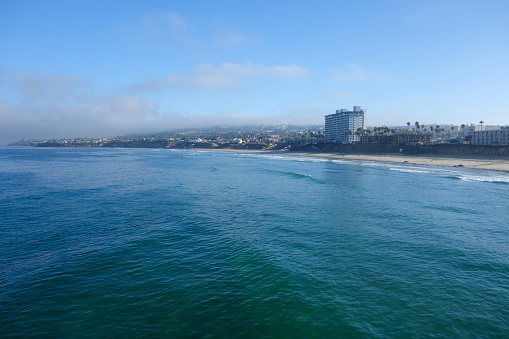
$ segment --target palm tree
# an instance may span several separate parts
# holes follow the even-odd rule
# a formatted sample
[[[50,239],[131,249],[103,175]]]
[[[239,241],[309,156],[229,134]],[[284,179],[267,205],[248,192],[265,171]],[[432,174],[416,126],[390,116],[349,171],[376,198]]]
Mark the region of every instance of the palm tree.
[[[420,125],[418,121],[416,121],[415,124],[417,130],[421,129],[420,128]]]
[[[409,131],[410,122],[407,122],[408,129]]]
[[[318,140],[321,140],[324,136],[321,131],[318,131]]]

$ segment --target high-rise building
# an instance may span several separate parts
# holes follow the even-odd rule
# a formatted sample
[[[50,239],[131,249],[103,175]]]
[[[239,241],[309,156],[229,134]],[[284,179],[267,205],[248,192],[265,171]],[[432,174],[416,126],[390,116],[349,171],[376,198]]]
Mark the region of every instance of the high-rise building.
[[[325,116],[325,139],[329,142],[338,142],[349,143],[357,141],[360,141],[360,137],[355,134],[359,127],[365,130],[365,118],[367,110],[363,109],[359,106],[354,106],[353,111],[349,111],[346,109],[336,110],[336,113]]]

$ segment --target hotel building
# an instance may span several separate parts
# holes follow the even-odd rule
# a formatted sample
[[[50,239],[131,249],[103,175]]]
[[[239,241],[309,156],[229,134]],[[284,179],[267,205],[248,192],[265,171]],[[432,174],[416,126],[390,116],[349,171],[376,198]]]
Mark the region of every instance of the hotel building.
[[[360,141],[360,137],[354,134],[359,127],[365,130],[365,118],[367,110],[363,109],[359,106],[354,106],[353,111],[349,111],[346,109],[336,110],[336,113],[325,116],[325,138],[327,142],[337,142],[348,143]]]
[[[470,132],[472,137],[471,142],[473,144],[496,145],[509,145],[509,126],[504,126],[499,129],[495,130],[475,130]]]

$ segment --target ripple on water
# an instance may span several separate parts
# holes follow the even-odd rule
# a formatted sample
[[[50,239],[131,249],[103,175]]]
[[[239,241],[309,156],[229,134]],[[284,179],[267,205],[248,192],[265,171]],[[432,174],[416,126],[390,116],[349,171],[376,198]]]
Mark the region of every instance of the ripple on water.
[[[156,336],[187,337],[418,337],[424,335],[450,337],[503,337],[509,330],[509,316],[505,301],[509,299],[509,245],[508,212],[509,194],[504,175],[464,169],[453,170],[303,158],[219,153],[210,154],[183,151],[46,149],[31,155],[21,148],[17,157],[0,156],[0,179],[5,181],[0,198],[0,336],[71,337]]]

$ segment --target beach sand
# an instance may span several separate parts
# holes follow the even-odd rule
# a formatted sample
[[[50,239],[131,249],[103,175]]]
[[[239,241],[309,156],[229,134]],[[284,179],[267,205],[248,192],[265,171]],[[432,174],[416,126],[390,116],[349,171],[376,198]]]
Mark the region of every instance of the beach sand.
[[[338,154],[308,153],[291,153],[290,151],[289,155],[310,156],[314,156],[332,159],[359,160],[368,161],[388,162],[432,166],[455,167],[460,167],[476,169],[503,171],[509,172],[509,160],[476,158],[462,158],[439,156],[435,156],[431,157],[427,156],[391,155],[362,155],[346,154],[342,155]]]
[[[221,151],[243,153],[259,153],[276,154],[292,156],[296,156],[317,157],[329,159],[354,160],[386,162],[431,166],[454,167],[460,167],[476,169],[502,171],[509,173],[509,159],[494,159],[467,157],[453,157],[436,155],[436,156],[407,155],[393,154],[349,154],[323,153],[280,151],[262,150],[222,149],[207,149],[207,151]]]

